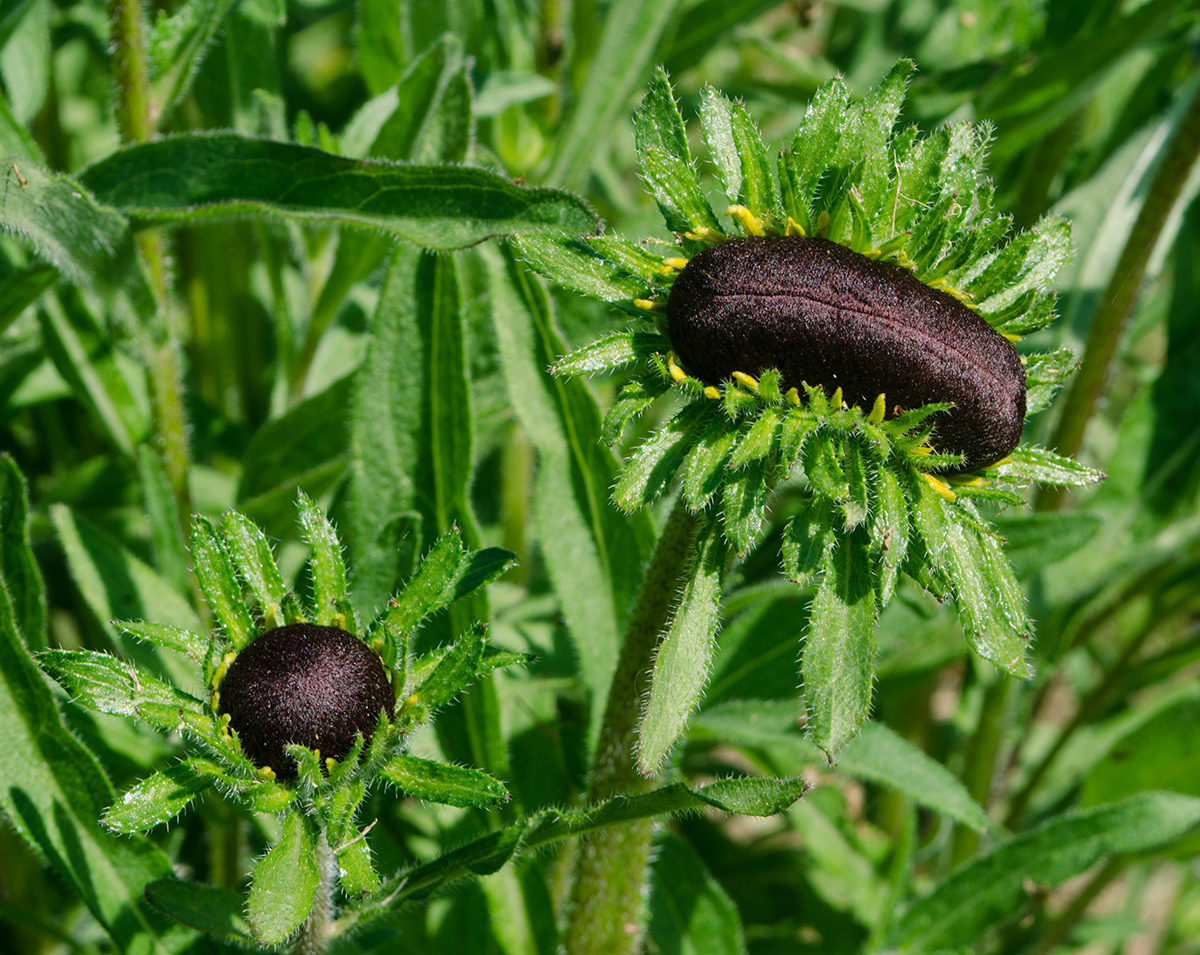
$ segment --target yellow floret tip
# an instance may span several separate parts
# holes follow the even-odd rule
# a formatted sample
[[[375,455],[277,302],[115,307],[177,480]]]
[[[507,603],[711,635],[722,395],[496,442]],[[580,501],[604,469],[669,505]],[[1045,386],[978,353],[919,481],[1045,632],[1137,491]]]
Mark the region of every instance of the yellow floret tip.
[[[725,209],[724,214],[736,220],[748,235],[760,237],[765,235],[765,228],[761,219],[745,206],[734,204]]]

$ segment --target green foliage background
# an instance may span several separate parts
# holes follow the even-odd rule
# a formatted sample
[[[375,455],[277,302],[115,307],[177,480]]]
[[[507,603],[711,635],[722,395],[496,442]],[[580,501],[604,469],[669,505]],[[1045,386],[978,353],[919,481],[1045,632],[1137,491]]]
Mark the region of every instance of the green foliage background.
[[[1055,404],[1033,420],[1027,439],[1062,449],[1110,475],[1099,487],[994,512],[1037,626],[1030,681],[1015,682],[969,654],[954,613],[908,582],[880,620],[873,723],[829,765],[802,733],[796,659],[813,595],[778,575],[781,493],[765,541],[726,573],[721,636],[706,693],[666,771],[667,782],[803,775],[814,789],[783,814],[751,821],[709,810],[658,825],[645,914],[648,947],[659,952],[1115,952],[1135,934],[1154,952],[1200,952],[1200,764],[1200,351],[1199,9],[1194,0],[824,0],[435,0],[195,0],[146,8],[146,75],[128,67],[132,3],[2,0],[0,13],[0,311],[0,446],[7,454],[0,512],[0,807],[0,951],[218,950],[246,931],[229,899],[279,826],[205,795],[173,829],[116,837],[96,821],[115,794],[181,755],[179,738],[85,710],[49,686],[29,655],[47,647],[108,649],[184,686],[193,677],[110,623],[135,618],[203,630],[210,624],[189,572],[187,515],[236,508],[265,528],[295,589],[312,586],[293,513],[298,486],[330,512],[346,545],[354,602],[372,617],[442,531],[456,523],[468,547],[506,547],[521,565],[428,624],[415,638],[427,650],[488,619],[492,644],[537,656],[470,690],[412,748],[505,780],[513,799],[491,812],[436,807],[376,790],[364,811],[379,868],[396,873],[488,835],[508,850],[462,862],[459,891],[378,908],[337,951],[554,953],[568,915],[572,843],[541,839],[561,808],[578,810],[619,647],[667,509],[621,513],[609,500],[620,458],[654,426],[653,414],[610,450],[599,429],[622,379],[558,379],[546,370],[562,354],[626,323],[620,314],[544,284],[493,234],[593,227],[597,215],[623,235],[668,237],[637,176],[630,115],[658,63],[669,70],[686,120],[696,116],[704,83],[744,100],[770,146],[789,140],[814,90],[837,72],[862,95],[902,56],[919,64],[900,122],[930,129],[947,120],[990,121],[996,203],[1025,228],[1052,210],[1072,219],[1076,258],[1058,278],[1060,320],[1027,344],[1086,353],[1103,401]],[[172,872],[214,887],[211,905],[144,892]],[[499,869],[521,837],[530,850]]]

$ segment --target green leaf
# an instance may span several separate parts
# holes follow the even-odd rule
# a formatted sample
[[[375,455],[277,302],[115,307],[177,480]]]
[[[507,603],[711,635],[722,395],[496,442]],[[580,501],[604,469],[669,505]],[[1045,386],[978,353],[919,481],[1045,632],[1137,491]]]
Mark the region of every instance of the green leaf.
[[[659,206],[669,230],[681,233],[704,228],[723,231],[700,187],[690,166],[676,157],[661,150],[651,148],[638,153],[638,159],[643,178]]]
[[[170,17],[160,15],[150,39],[149,54],[159,73],[153,87],[153,108],[156,115],[167,115],[187,93],[196,74],[224,21],[234,4],[234,0],[191,0]]]
[[[1032,630],[1023,595],[998,540],[992,534],[980,530],[973,511],[969,511],[965,502],[949,503],[935,493],[923,478],[915,476],[915,526],[934,565],[951,584],[965,634],[974,649],[984,658],[1015,676],[1026,678],[1032,671],[1025,657]]]
[[[601,438],[611,445],[619,440],[629,422],[637,418],[660,397],[669,390],[670,384],[655,372],[629,382],[624,385],[604,417],[601,430]]]
[[[710,674],[712,655],[721,620],[720,605],[726,557],[723,538],[714,515],[697,535],[692,563],[685,573],[679,602],[655,653],[649,696],[638,728],[638,768],[646,777],[657,773],[673,748],[700,699]]]
[[[1080,365],[1071,349],[1064,346],[1049,353],[1024,356],[1022,360],[1025,367],[1026,379],[1026,415],[1033,414],[1048,407],[1054,395],[1065,381],[1072,375]]]
[[[136,621],[113,621],[112,624],[117,630],[167,649],[183,653],[201,663],[209,653],[210,639],[188,630],[163,624],[153,624]]]
[[[168,822],[181,812],[203,791],[212,784],[211,777],[195,771],[189,761],[177,764],[164,771],[154,773],[123,794],[109,807],[103,818],[103,823],[116,832],[127,833],[146,831]]]
[[[51,505],[50,513],[75,583],[98,621],[107,629],[113,619],[144,618],[178,626],[194,633],[202,629],[199,616],[175,589],[120,544],[62,505]]]
[[[16,626],[31,652],[45,646],[47,609],[44,585],[29,543],[29,503],[25,481],[15,462],[8,454],[0,455],[0,575],[8,588]]]
[[[880,607],[886,606],[894,594],[900,571],[907,555],[911,530],[910,505],[902,482],[893,468],[882,466],[878,470],[874,486],[875,504],[870,525],[872,551],[879,555],[877,586]]]
[[[509,240],[521,260],[531,268],[563,287],[588,297],[619,305],[623,303],[628,310],[633,311],[632,300],[645,297],[649,290],[648,283],[643,279],[633,275],[597,251],[592,244],[574,236],[522,235]]]
[[[140,445],[137,450],[138,472],[145,506],[150,525],[154,557],[158,573],[182,594],[188,594],[190,585],[186,544],[177,501],[159,458],[148,445]]]
[[[229,554],[239,574],[249,587],[256,599],[268,629],[283,626],[286,621],[282,609],[287,593],[287,587],[281,576],[270,545],[262,531],[243,515],[231,510],[225,517],[224,532]]]
[[[839,437],[826,428],[811,435],[804,447],[804,468],[814,491],[834,502],[843,503],[849,501],[851,491],[843,461],[844,446]]]
[[[240,585],[236,579],[223,541],[206,518],[198,516],[193,521],[191,544],[194,574],[212,611],[235,649],[241,649],[251,642],[257,632],[243,598]]]
[[[831,504],[824,497],[814,497],[786,527],[782,543],[782,556],[785,576],[801,587],[806,586],[826,565],[829,553],[835,542]]]
[[[727,463],[732,449],[739,436],[738,425],[723,414],[711,418],[704,433],[689,453],[686,461],[683,488],[684,499],[694,512],[705,507],[716,491],[720,490],[728,476]]]
[[[1146,792],[1116,803],[1085,811],[1064,814],[1014,838],[960,868],[902,915],[888,935],[886,947],[918,952],[968,948],[976,942],[986,928],[997,925],[1023,910],[1029,883],[1054,886],[1086,870],[1105,857],[1114,853],[1148,852],[1171,843],[1200,824],[1200,799],[1164,792]]]
[[[555,361],[553,365],[553,374],[563,376],[575,376],[592,372],[610,370],[636,360],[641,354],[657,352],[664,355],[670,348],[669,339],[655,333],[624,331],[604,336]]]
[[[255,936],[261,944],[274,945],[282,943],[304,922],[312,909],[320,880],[320,875],[315,857],[316,839],[311,821],[300,812],[292,811],[284,817],[280,840],[257,863],[253,871],[247,907],[248,918]]]
[[[394,165],[350,159],[291,144],[243,138],[232,134],[190,135],[130,146],[84,169],[81,179],[106,204],[147,221],[158,222],[260,212],[292,218],[376,227],[428,248],[456,249],[499,234],[561,230],[581,234],[596,229],[595,214],[580,198],[556,189],[524,188],[485,170],[461,166]]]
[[[486,774],[474,769],[446,764],[408,755],[397,755],[390,758],[379,770],[380,774],[410,796],[431,802],[460,807],[481,807],[507,801],[508,793],[503,784]]]
[[[132,251],[126,220],[121,214],[98,203],[75,181],[67,176],[49,173],[24,157],[10,157],[3,160],[0,173],[3,177],[3,201],[0,205],[0,226],[30,243],[39,256],[52,264],[72,282],[87,282],[90,276],[103,275],[112,271],[115,258],[129,259]]]
[[[870,710],[875,652],[875,601],[871,577],[868,537],[864,528],[859,527],[843,536],[825,557],[822,577],[810,613],[810,626],[804,642],[802,669],[809,731],[815,744],[827,753],[835,753],[858,734]]]
[[[135,446],[145,438],[149,425],[149,410],[130,387],[128,360],[114,347],[112,341],[86,307],[77,289],[63,287],[59,297],[49,297],[39,315],[44,345],[55,367],[116,450],[133,459]]]
[[[1008,461],[990,466],[987,471],[1007,480],[1020,484],[1039,483],[1070,486],[1083,486],[1098,482],[1106,477],[1104,473],[1081,465],[1072,460],[1045,449],[1028,446],[1021,446],[1011,451]]]
[[[51,649],[38,654],[38,663],[65,688],[76,702],[103,713],[138,718],[165,730],[174,730],[180,725],[181,711],[202,715],[205,711],[203,703],[132,664],[105,653]]]
[[[644,506],[664,492],[693,445],[703,434],[709,422],[719,411],[718,403],[701,398],[692,402],[668,421],[668,423],[643,443],[624,466],[613,490],[613,500],[622,510],[629,511]]]
[[[647,90],[634,117],[635,148],[640,153],[646,150],[655,149],[670,155],[690,168],[691,160],[686,131],[666,71],[660,66],[653,71],[647,84]]]
[[[1200,703],[1192,693],[1149,719],[1141,719],[1112,746],[1110,752],[1093,768],[1084,781],[1082,800],[1083,806],[1093,806],[1149,790],[1162,789],[1193,796],[1200,796],[1200,755],[1193,744],[1200,725]],[[1137,719],[1136,711],[1121,714],[1127,722]]]
[[[643,83],[678,4],[678,0],[616,0],[609,8],[586,76],[578,87],[578,96],[565,128],[558,136],[556,154],[547,181],[553,184],[580,187],[598,155],[603,153],[602,139],[610,134],[637,88]]]
[[[743,470],[727,476],[724,486],[722,515],[725,535],[739,556],[746,554],[753,545],[761,532],[765,516],[765,504],[769,490],[767,461],[760,457]]]
[[[746,947],[737,907],[687,842],[668,833],[657,842],[651,861],[648,935],[659,951],[701,953],[708,955],[745,955]]]
[[[988,824],[984,811],[971,797],[966,788],[949,770],[883,724],[868,722],[862,728],[861,734],[838,752],[838,768],[856,777],[882,784],[933,810],[978,832],[986,831]]]
[[[245,900],[240,894],[215,886],[170,877],[156,880],[146,885],[145,898],[152,906],[177,921],[203,932],[233,938],[246,943],[252,942],[249,926],[243,916]]]
[[[759,219],[770,221],[778,217],[778,198],[767,152],[757,128],[743,104],[730,102],[710,87],[702,92],[701,118],[703,122],[705,138],[721,178],[725,193],[730,202],[744,206]]]
[[[345,471],[349,437],[346,420],[355,376],[348,376],[335,382],[322,392],[304,399],[280,417],[266,423],[255,434],[242,458],[242,471],[237,494],[240,509],[264,524],[292,525],[296,495],[298,487],[312,496],[319,496],[332,487]]]
[[[0,330],[7,329],[18,316],[47,290],[55,285],[59,278],[59,270],[52,266],[40,263],[33,263],[6,276],[0,286]]]
[[[423,558],[416,573],[389,607],[384,617],[389,627],[398,632],[407,632],[413,629],[421,620],[496,579],[513,566],[514,559],[512,554],[499,548],[488,548],[482,551],[473,552],[464,547],[460,532],[455,528],[440,537]]]
[[[455,643],[441,658],[435,667],[412,694],[417,705],[424,707],[426,712],[431,713],[447,703],[474,679],[478,671],[485,642],[486,626],[481,623],[474,626]]]
[[[399,6],[382,0],[362,0],[356,5],[358,17],[356,49],[360,70],[370,92],[374,94],[380,93],[397,82],[404,68],[406,56]]]
[[[300,491],[298,503],[302,533],[311,550],[311,573],[317,624],[358,632],[347,590],[346,570],[339,540],[323,511]]]
[[[170,862],[156,846],[141,837],[119,838],[103,829],[97,819],[113,799],[113,790],[95,758],[63,724],[50,689],[18,636],[6,581],[0,589],[0,736],[5,742],[5,759],[0,762],[0,804],[10,825],[76,892],[119,950],[181,952],[195,944],[196,938],[145,907],[141,893],[148,882],[170,874]],[[4,492],[11,495],[18,486],[10,482]]]
[[[583,382],[553,377],[546,369],[564,347],[543,286],[505,250],[484,247],[481,251],[488,268],[496,340],[512,407],[537,453],[533,507],[535,524],[546,567],[574,645],[582,678],[591,695],[592,727],[597,730],[615,665],[624,623],[641,584],[641,567],[654,543],[650,517],[643,512],[627,516],[610,506],[609,491],[616,479],[619,464],[614,454],[601,443],[600,413],[594,396]],[[635,332],[631,335],[634,349],[648,336]]]

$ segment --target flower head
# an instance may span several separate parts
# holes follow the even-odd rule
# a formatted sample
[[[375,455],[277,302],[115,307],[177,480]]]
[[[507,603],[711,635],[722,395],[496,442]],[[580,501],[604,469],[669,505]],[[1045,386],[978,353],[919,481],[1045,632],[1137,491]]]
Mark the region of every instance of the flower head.
[[[772,489],[786,484],[801,502],[783,533],[783,565],[788,578],[819,586],[804,658],[811,725],[816,684],[809,666],[819,653],[829,614],[842,658],[860,644],[856,728],[869,703],[874,620],[905,572],[940,597],[954,597],[969,640],[981,655],[1016,675],[1029,673],[1024,651],[1032,629],[1001,544],[972,502],[1023,503],[1014,488],[1027,483],[1085,484],[1103,476],[1045,450],[1018,444],[1009,454],[970,454],[973,443],[944,440],[967,412],[963,397],[929,398],[902,407],[885,392],[899,390],[909,369],[897,358],[885,372],[889,387],[854,395],[838,385],[839,368],[827,352],[805,365],[784,352],[714,377],[680,336],[672,290],[696,255],[706,256],[709,286],[726,281],[708,251],[734,239],[745,244],[741,258],[761,256],[753,242],[789,235],[836,244],[885,284],[917,280],[1011,354],[1008,389],[1021,389],[1015,419],[1001,428],[1013,437],[981,447],[1013,447],[1023,415],[1041,411],[1075,365],[1069,350],[1017,356],[1008,345],[1054,320],[1054,294],[1047,285],[1070,254],[1069,223],[1052,217],[1009,239],[1011,220],[994,209],[991,184],[983,174],[990,126],[955,123],[923,137],[915,128],[894,131],[913,63],[902,59],[873,93],[857,103],[839,78],[818,90],[789,146],[778,151],[777,175],[746,107],[707,87],[701,94],[700,123],[727,205],[719,216],[710,205],[690,154],[683,122],[665,73],[659,69],[634,120],[640,170],[672,235],[637,243],[616,235],[519,238],[516,243],[527,264],[568,288],[613,304],[635,322],[558,360],[556,372],[574,375],[631,366],[633,371],[605,417],[604,435],[615,443],[629,423],[669,393],[680,397],[683,405],[628,456],[612,496],[623,510],[645,506],[681,480],[681,498],[692,511],[706,511],[736,553],[746,553],[761,536]],[[832,362],[832,372],[791,376],[788,369]],[[748,333],[744,324],[726,336],[728,353]],[[742,323],[755,322],[756,305],[737,312]],[[700,283],[689,280],[689,300]]]
[[[459,806],[486,806],[508,798],[503,784],[478,770],[432,762],[406,753],[409,733],[469,684],[492,669],[522,660],[521,655],[490,650],[480,623],[451,644],[409,665],[408,637],[423,619],[499,576],[512,565],[512,555],[502,550],[467,551],[456,530],[438,538],[407,585],[365,630],[350,600],[340,545],[328,520],[311,500],[299,496],[300,523],[311,553],[312,604],[308,605],[287,588],[263,532],[240,513],[228,512],[220,530],[203,517],[193,519],[192,552],[196,577],[218,626],[207,636],[151,622],[118,622],[123,631],[189,657],[198,668],[205,695],[196,697],[133,664],[99,652],[53,650],[41,654],[40,662],[79,702],[102,712],[131,716],[167,731],[180,730],[200,751],[142,781],[110,807],[103,821],[116,832],[140,832],[170,821],[211,785],[248,810],[282,816],[282,838],[256,865],[248,906],[251,926],[260,942],[276,944],[298,929],[313,912],[323,856],[335,858],[342,890],[352,900],[379,890],[380,882],[355,815],[373,781],[380,779],[422,799]]]

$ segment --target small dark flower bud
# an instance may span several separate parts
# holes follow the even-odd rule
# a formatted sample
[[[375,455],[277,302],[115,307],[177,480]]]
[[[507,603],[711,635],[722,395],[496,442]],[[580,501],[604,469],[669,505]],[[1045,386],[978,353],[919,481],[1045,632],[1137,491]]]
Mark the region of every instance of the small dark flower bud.
[[[378,656],[363,642],[340,628],[296,623],[267,632],[239,652],[220,685],[219,710],[230,715],[230,723],[250,759],[260,767],[269,766],[279,778],[290,779],[296,777],[296,764],[284,751],[285,744],[296,744],[320,751],[322,757],[343,758],[349,752],[359,731],[369,743],[381,710],[394,716],[395,694]]]

